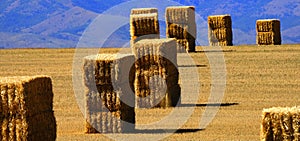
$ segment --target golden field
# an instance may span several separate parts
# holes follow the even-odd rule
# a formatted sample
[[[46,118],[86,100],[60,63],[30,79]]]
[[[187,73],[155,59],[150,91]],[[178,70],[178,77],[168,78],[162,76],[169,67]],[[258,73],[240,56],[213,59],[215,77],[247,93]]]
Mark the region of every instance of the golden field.
[[[262,46],[243,46],[223,47],[221,52],[209,47],[197,47],[197,52],[190,54],[197,66],[198,72],[190,72],[190,76],[194,73],[198,73],[201,87],[198,102],[196,103],[188,103],[189,99],[184,92],[182,94],[183,104],[187,105],[178,108],[186,109],[195,108],[194,112],[184,125],[175,133],[163,139],[172,141],[177,140],[183,141],[188,140],[201,140],[205,141],[216,140],[259,140],[262,109],[277,106],[300,106],[300,45]],[[0,76],[47,75],[52,77],[54,96],[54,110],[57,123],[57,140],[110,140],[107,136],[99,134],[84,134],[84,118],[78,106],[73,89],[72,74],[73,57],[75,53],[75,49],[0,49]],[[224,54],[227,74],[225,94],[220,108],[217,114],[211,123],[204,129],[198,130],[200,121],[210,94],[211,84],[211,67],[206,56],[212,54]],[[140,109],[136,110],[136,126],[161,120],[173,111],[172,107],[167,109]],[[129,134],[127,136],[135,136],[143,140],[151,139],[152,137],[167,134],[172,129],[157,129],[138,129],[142,132]],[[119,49],[100,49],[99,53],[116,53]],[[182,61],[178,58],[179,69],[186,62]],[[187,106],[192,104],[196,104],[196,107]]]

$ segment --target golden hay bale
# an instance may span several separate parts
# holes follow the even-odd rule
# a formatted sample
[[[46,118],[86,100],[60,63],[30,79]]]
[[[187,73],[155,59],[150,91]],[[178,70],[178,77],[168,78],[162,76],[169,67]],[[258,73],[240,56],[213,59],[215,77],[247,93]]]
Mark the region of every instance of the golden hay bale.
[[[166,12],[166,26],[167,26],[166,30],[166,34],[167,38],[175,38],[178,40],[182,40],[177,42],[181,42],[185,39],[190,42],[187,44],[180,44],[189,52],[194,52],[195,50],[195,41],[197,34],[195,16],[195,7],[193,6],[176,6],[172,7],[167,7]],[[183,50],[179,48],[178,50]]]
[[[135,40],[139,38],[147,39],[148,37],[149,39],[156,38],[160,38],[159,25],[158,14],[156,13],[152,13],[150,14],[138,14],[130,15],[130,30],[131,40]]]
[[[257,20],[256,23],[256,28],[257,32],[280,32],[280,20],[278,19],[260,19],[262,20]]]
[[[280,33],[279,35],[273,32],[257,32],[256,43],[259,45],[280,45],[281,43],[281,37]]]
[[[135,118],[134,107],[128,106],[128,104],[133,105],[135,101],[134,99],[135,97],[131,93],[133,89],[134,73],[135,75],[134,66],[134,62],[135,60],[133,54],[100,54],[96,55],[88,56],[84,58],[84,83],[86,87],[85,96],[85,105],[86,123],[85,127],[86,129],[85,133],[115,133],[128,132],[134,129]],[[121,100],[125,100],[131,103],[126,103]],[[117,117],[114,113],[119,113]],[[132,124],[126,124],[125,122],[128,122]],[[121,122],[117,125],[116,122]]]
[[[53,95],[51,78],[47,76],[24,76],[22,77],[6,77],[0,78],[0,88],[1,94],[0,98],[1,112],[0,111],[1,119],[0,121],[1,125],[1,134],[2,140],[33,140],[33,141],[42,139],[47,140],[56,140],[56,123],[53,111]]]
[[[257,33],[256,42],[258,45],[280,45],[281,43],[281,39],[280,24],[280,20],[276,19],[265,19],[263,20],[257,20],[256,23],[256,29]]]
[[[177,24],[171,23],[173,24],[168,24],[167,27],[167,31],[166,33],[168,38],[185,39],[195,39],[196,35],[196,28],[195,26],[191,26],[182,24]]]
[[[175,106],[179,100],[180,94],[180,90],[177,87],[176,91],[170,89],[178,86],[178,75],[179,75],[177,67],[177,47],[175,39],[146,39],[136,42],[133,46],[133,52],[135,56],[135,66],[136,72],[134,85],[136,97],[136,107],[140,108],[159,107],[163,108],[173,106]]]
[[[232,41],[232,32],[231,28],[218,28],[220,29],[210,30],[209,29],[210,34],[209,35],[209,39],[210,41],[214,40],[214,38],[218,40],[219,41]]]
[[[231,46],[233,45],[232,40],[233,37],[232,32],[232,25],[231,16],[229,15],[214,15],[212,16],[208,16],[208,33],[209,45],[212,46]]]
[[[166,10],[166,23],[182,24],[191,25],[195,25],[195,7],[193,6],[173,6],[171,7],[167,7]]]
[[[158,13],[158,9],[156,8],[135,8],[131,9],[131,15],[136,14],[145,14]]]
[[[196,47],[195,43],[195,39],[179,39],[175,40],[177,41],[177,51],[178,53],[191,52],[195,51],[195,45]]]
[[[284,140],[299,140],[299,133],[300,135],[299,128],[300,124],[299,119],[299,111],[300,113],[299,107],[285,108],[278,107],[276,108],[264,109],[263,112],[263,117],[261,127],[261,140],[263,141]]]
[[[228,14],[224,15],[214,15],[208,16],[208,25],[209,29],[213,29],[212,30],[220,28],[232,28],[232,23],[231,16]]]

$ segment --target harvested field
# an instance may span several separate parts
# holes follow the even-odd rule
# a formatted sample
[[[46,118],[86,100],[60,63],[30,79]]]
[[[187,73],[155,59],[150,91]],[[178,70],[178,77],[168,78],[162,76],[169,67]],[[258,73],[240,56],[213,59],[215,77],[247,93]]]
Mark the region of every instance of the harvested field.
[[[247,141],[260,139],[260,128],[262,116],[262,111],[264,108],[279,107],[292,107],[299,104],[300,84],[300,45],[264,46],[243,46],[223,47],[224,50],[227,74],[227,81],[225,94],[219,111],[209,126],[202,130],[198,130],[200,120],[205,108],[211,86],[210,65],[205,54],[210,55],[222,53],[208,46],[207,51],[197,47],[197,53],[190,53],[195,62],[198,69],[199,79],[201,87],[201,94],[197,103],[193,103],[189,102],[189,98],[182,92],[182,100],[183,106],[177,108],[186,110],[195,107],[195,110],[187,122],[175,133],[164,139],[169,141],[178,140],[184,141],[189,140],[201,140],[205,141],[218,140],[238,140]],[[57,123],[57,140],[110,140],[107,136],[99,134],[85,134],[85,121],[76,101],[72,85],[72,64],[75,49],[8,49],[6,50],[0,50],[0,76],[31,75],[50,75],[53,81],[54,103],[54,112]],[[128,135],[137,135],[137,137],[146,139],[154,136],[167,134],[173,128],[163,128],[170,126],[166,125],[146,130],[144,130],[142,124],[152,123],[160,120],[172,112],[175,108],[169,108],[165,109],[138,109],[136,112],[136,119],[137,127],[141,133],[125,134]],[[178,57],[179,70],[184,69],[188,71],[191,67],[188,62],[182,61]],[[119,49],[102,49],[100,53],[115,53]],[[216,104],[209,104],[213,108]],[[190,72],[191,75],[198,72]]]

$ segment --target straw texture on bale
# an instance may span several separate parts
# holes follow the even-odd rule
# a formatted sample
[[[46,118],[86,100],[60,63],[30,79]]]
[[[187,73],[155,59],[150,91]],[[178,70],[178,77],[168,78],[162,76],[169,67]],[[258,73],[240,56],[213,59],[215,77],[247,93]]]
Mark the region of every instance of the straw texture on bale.
[[[145,14],[158,13],[158,9],[156,8],[135,8],[131,9],[131,15],[136,14]]]
[[[85,57],[84,62],[84,81],[86,88],[85,94],[85,98],[86,106],[85,104],[86,124],[86,133],[120,133],[129,132],[134,129],[135,118],[134,107],[135,97],[132,93],[134,92],[133,85],[135,71],[134,70],[134,56],[129,54],[100,54]]]
[[[166,34],[167,38],[175,38],[178,40],[182,40],[176,42],[181,43],[181,46],[183,46],[187,52],[194,52],[195,50],[195,41],[197,33],[196,27],[195,16],[195,7],[193,6],[175,6],[173,7],[167,7],[166,10],[166,27],[167,25]],[[179,45],[178,50],[182,50]],[[185,41],[184,43],[181,41]],[[185,43],[186,41],[189,43]]]
[[[41,139],[48,140],[56,140],[56,123],[53,111],[53,95],[51,78],[47,76],[23,76],[21,77],[6,77],[0,78],[0,89],[1,93],[0,100],[0,110],[1,140],[10,140],[15,141],[24,140],[37,141]]]
[[[158,107],[163,108],[167,107],[176,106],[177,102],[180,102],[180,88],[178,82],[178,77],[179,75],[177,67],[177,47],[175,39],[146,39],[135,43],[133,47],[133,51],[135,56],[135,67],[136,71],[134,85],[136,97],[136,107],[141,108]]]
[[[148,14],[134,14],[130,15],[130,30],[131,40],[133,43],[142,39],[153,39],[160,38],[159,24],[158,15],[157,13],[152,13]]]
[[[181,24],[190,25],[195,23],[195,7],[193,6],[173,6],[171,7],[167,7],[166,10],[166,22],[171,23],[177,24]]]
[[[275,108],[265,109],[263,111],[263,117],[261,127],[261,140],[264,141],[275,141],[273,140],[280,141],[286,141],[284,140],[292,141],[296,141],[300,140],[300,109],[299,107],[285,108],[277,107],[279,108]]]
[[[187,52],[185,51],[191,52],[191,50],[185,50],[187,49],[191,49],[195,47],[196,46],[195,41],[194,39],[179,39],[175,40],[177,41],[177,51],[178,53],[182,53]]]
[[[264,20],[257,20],[256,23],[256,29],[257,33],[256,42],[258,45],[280,45],[281,43],[281,39],[280,24],[280,20],[276,19],[266,19]]]
[[[232,40],[232,25],[231,16],[229,15],[214,15],[212,16],[208,16],[208,34],[209,42],[210,46],[231,46],[233,45]]]

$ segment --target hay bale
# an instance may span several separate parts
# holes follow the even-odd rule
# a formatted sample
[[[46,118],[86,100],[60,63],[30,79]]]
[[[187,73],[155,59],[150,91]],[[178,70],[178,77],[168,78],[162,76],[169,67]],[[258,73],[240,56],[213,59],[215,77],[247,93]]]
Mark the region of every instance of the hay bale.
[[[133,66],[134,64],[134,56],[129,54],[99,54],[97,55],[88,56],[84,58],[84,83],[86,87],[85,98],[86,106],[85,104],[86,122],[85,128],[87,133],[120,133],[132,131],[134,129],[135,117],[134,108],[127,104],[134,105],[134,95],[131,94],[133,90],[133,84],[135,71]]]
[[[167,30],[168,28],[167,32],[167,36],[168,38],[185,39],[195,39],[196,35],[196,26],[191,26],[182,24],[178,24],[170,23],[169,25],[168,23]]]
[[[175,39],[146,39],[135,43],[133,46],[133,51],[135,58],[135,67],[136,71],[134,85],[136,97],[136,107],[140,108],[159,107],[163,108],[172,106],[176,105],[180,96],[180,90],[175,92],[170,88],[179,87],[178,82],[178,75],[179,75],[177,67],[177,47]]]
[[[231,46],[233,45],[232,40],[232,25],[231,16],[227,14],[228,15],[218,15],[208,16],[208,37],[210,46]]]
[[[177,41],[178,42],[184,47],[186,51],[190,52],[194,52],[195,50],[195,41],[197,33],[196,27],[195,16],[195,7],[193,6],[176,6],[172,7],[167,7],[166,10],[166,27],[167,25],[166,34],[167,38],[177,38],[175,39],[180,40],[182,41]],[[179,48],[176,50],[182,50],[179,45]],[[185,42],[183,42],[184,39]]]
[[[160,38],[159,25],[158,14],[156,13],[151,13],[149,14],[136,14],[130,15],[130,31],[131,39],[134,43],[135,42],[142,39],[153,39]]]
[[[256,28],[257,32],[280,32],[280,20],[278,19],[260,19],[262,20],[257,20],[256,23]]]
[[[228,14],[224,14],[226,15],[214,15],[208,16],[208,27],[213,30],[215,29],[224,28],[232,28],[232,23],[231,16]]]
[[[1,130],[1,134],[2,140],[38,140],[42,139],[47,140],[56,140],[56,123],[53,111],[53,98],[52,85],[51,78],[47,76],[35,76],[29,77],[6,77],[0,78],[0,88],[1,94],[0,98],[1,108],[0,116]]]
[[[195,23],[195,7],[193,6],[171,6],[166,8],[166,22],[168,23],[181,24],[190,25],[194,25]]]
[[[196,39],[179,39],[175,40],[177,41],[177,51],[178,53],[191,52],[195,51],[195,45],[196,47],[195,40]]]
[[[299,129],[300,125],[299,118],[299,111],[300,113],[299,107],[285,108],[278,107],[276,108],[264,109],[263,112],[263,118],[261,128],[261,140],[263,141],[284,140],[299,140],[299,133],[300,135]]]
[[[145,14],[158,13],[158,9],[156,8],[135,8],[131,9],[131,15],[136,14]]]
[[[256,23],[256,29],[257,33],[256,42],[258,45],[280,45],[281,43],[281,39],[280,24],[280,20],[276,19],[264,19],[262,20],[257,20]]]

